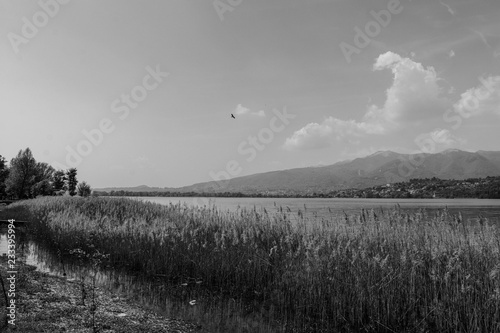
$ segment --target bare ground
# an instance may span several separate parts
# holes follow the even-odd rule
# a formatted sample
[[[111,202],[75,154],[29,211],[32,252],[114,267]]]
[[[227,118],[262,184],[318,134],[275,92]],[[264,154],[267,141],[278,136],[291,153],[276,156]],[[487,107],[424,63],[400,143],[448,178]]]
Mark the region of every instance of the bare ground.
[[[84,306],[82,302],[80,281],[70,281],[65,278],[50,275],[36,271],[35,267],[19,263],[16,263],[17,272],[15,286],[15,298],[16,309],[15,325],[6,323],[6,315],[5,298],[0,286],[0,332],[21,332],[25,333],[34,332],[100,332],[104,333],[119,332],[127,333],[146,332],[172,332],[181,333],[194,332],[200,329],[194,325],[180,320],[166,318],[132,301],[102,289],[96,288],[97,309],[94,324],[92,320],[92,302],[91,298],[92,290],[87,285],[87,298]],[[8,294],[10,285],[7,279],[7,256],[0,258],[0,272]]]

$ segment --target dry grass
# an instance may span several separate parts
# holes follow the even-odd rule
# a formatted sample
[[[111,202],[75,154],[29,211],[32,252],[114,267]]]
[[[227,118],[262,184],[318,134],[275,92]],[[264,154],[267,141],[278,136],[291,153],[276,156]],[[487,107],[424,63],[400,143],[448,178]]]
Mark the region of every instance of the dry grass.
[[[103,198],[54,198],[50,197],[16,203],[11,208],[31,213],[30,231],[41,238],[50,239],[54,249],[69,250],[77,247],[89,252],[96,250],[110,254],[111,265],[153,276],[165,276],[169,284],[199,283],[200,297],[238,300],[247,305],[255,304],[266,313],[269,320],[286,331],[407,332],[500,332],[500,232],[485,221],[474,227],[443,211],[436,216],[427,216],[425,212],[409,214],[395,210],[383,212],[363,211],[359,215],[330,220],[309,220],[299,215],[298,222],[280,208],[274,213],[252,210],[239,210],[235,212],[222,212],[212,208],[194,208],[178,205],[165,206],[125,199]]]

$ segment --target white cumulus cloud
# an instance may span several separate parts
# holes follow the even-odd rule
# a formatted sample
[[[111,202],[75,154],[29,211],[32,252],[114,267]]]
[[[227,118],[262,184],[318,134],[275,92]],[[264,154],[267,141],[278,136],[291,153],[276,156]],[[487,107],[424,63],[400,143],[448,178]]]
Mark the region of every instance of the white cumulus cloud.
[[[487,113],[494,113],[500,115],[500,76],[491,76],[485,79],[483,78],[480,79],[481,82],[479,86],[468,90],[462,94],[460,100],[454,104],[454,110],[465,118],[468,118],[472,116],[476,116]]]
[[[411,59],[402,57],[392,52],[388,52],[380,55],[374,65],[374,70],[379,70],[390,69],[393,74],[393,83],[386,93],[386,100],[382,108],[375,105],[370,106],[368,113],[365,115],[365,119],[377,119],[380,121],[386,122],[388,126],[398,127],[402,125],[418,124],[432,118],[439,117],[449,104],[449,101],[443,97],[443,90],[439,83],[440,79],[432,66],[425,67],[420,63],[416,62]]]
[[[238,104],[235,110],[234,111],[235,114],[238,115],[242,115],[246,114],[251,110],[247,108],[242,106],[241,104]]]
[[[241,105],[243,104],[238,104],[234,111],[234,114],[237,115],[251,115],[261,117],[265,117],[265,115],[266,115],[264,110],[262,110],[255,112],[251,111],[250,109],[243,106]]]
[[[315,123],[310,123],[298,130],[286,140],[284,147],[290,150],[295,149],[310,149],[326,147],[339,140],[353,140],[359,137],[370,135],[385,134],[408,126],[419,125],[441,116],[446,109],[451,104],[443,95],[443,90],[438,84],[440,79],[433,67],[425,67],[421,64],[392,52],[388,52],[379,56],[374,63],[373,71],[390,69],[393,74],[393,82],[386,92],[386,99],[382,107],[374,104],[367,106],[367,110],[360,121],[339,119],[332,116],[325,119],[321,124]]]
[[[447,129],[438,128],[428,133],[424,133],[418,136],[415,140],[415,142],[422,152],[429,153],[435,153],[446,149],[453,148],[459,148],[465,144],[467,141],[454,135]]]
[[[353,143],[356,137],[360,137],[366,134],[378,134],[383,133],[384,130],[381,126],[374,123],[364,122],[357,122],[354,120],[341,120],[333,117],[329,117],[320,124],[316,123],[310,123],[293,133],[291,137],[287,138],[285,142],[284,147],[289,150],[298,149],[312,149],[321,148],[329,146],[335,141],[347,140]]]

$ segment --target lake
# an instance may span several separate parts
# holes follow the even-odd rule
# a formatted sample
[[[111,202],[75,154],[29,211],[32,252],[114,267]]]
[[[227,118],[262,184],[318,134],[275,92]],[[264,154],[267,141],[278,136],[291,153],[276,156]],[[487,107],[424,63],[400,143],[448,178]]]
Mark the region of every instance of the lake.
[[[234,211],[245,208],[261,210],[265,208],[269,213],[276,212],[281,206],[285,212],[288,206],[295,216],[300,209],[308,217],[331,218],[345,213],[350,214],[360,213],[362,209],[379,211],[396,208],[398,204],[403,211],[413,212],[424,208],[430,214],[446,208],[453,214],[461,213],[464,218],[473,220],[480,216],[488,218],[493,223],[500,224],[500,199],[380,199],[338,198],[256,198],[212,197],[208,198],[192,197],[129,197],[132,199],[152,202],[167,205],[171,203],[175,204],[179,203],[191,206],[214,206],[223,211]]]

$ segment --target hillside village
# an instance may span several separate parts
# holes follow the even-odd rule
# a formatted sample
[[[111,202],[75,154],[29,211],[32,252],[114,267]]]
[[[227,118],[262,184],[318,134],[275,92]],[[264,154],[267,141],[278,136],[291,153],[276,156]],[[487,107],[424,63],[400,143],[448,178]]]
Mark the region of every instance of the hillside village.
[[[500,177],[475,178],[463,180],[451,180],[439,179],[434,177],[429,179],[412,179],[408,182],[404,182],[389,184],[363,189],[352,189],[329,192],[328,197],[349,198],[481,198],[500,199]]]

